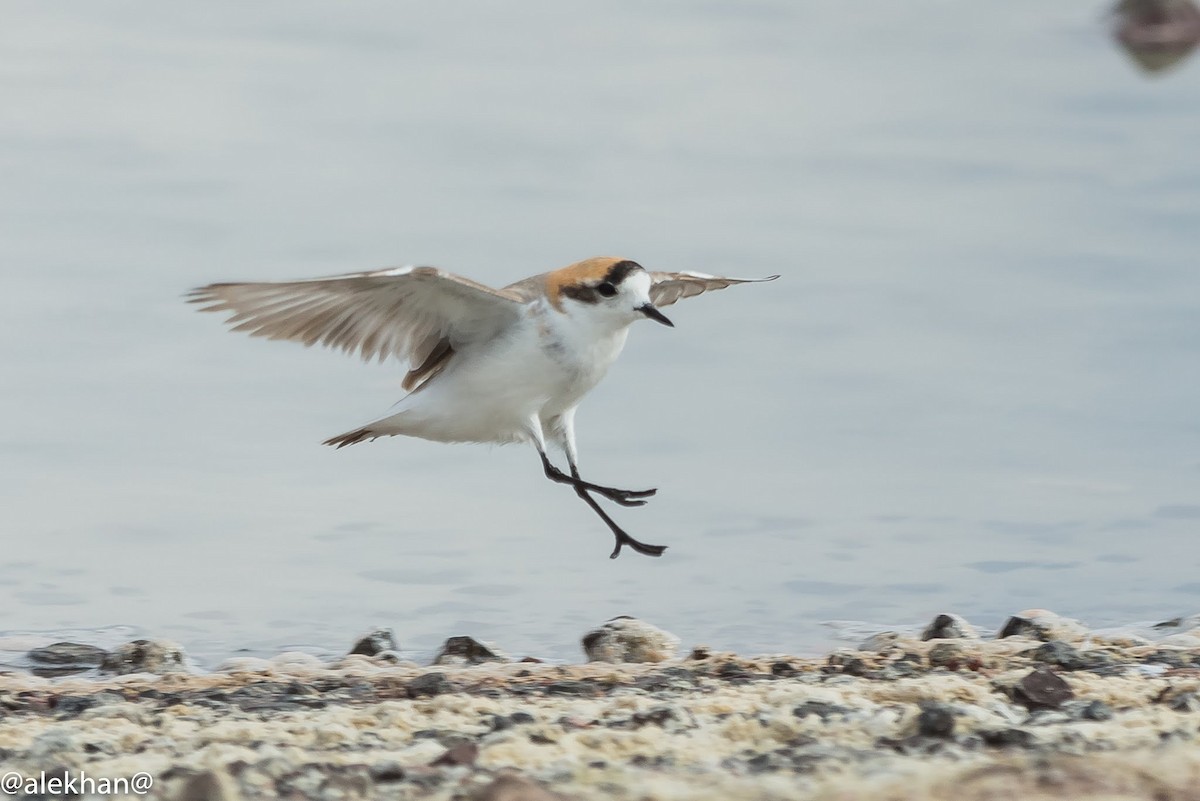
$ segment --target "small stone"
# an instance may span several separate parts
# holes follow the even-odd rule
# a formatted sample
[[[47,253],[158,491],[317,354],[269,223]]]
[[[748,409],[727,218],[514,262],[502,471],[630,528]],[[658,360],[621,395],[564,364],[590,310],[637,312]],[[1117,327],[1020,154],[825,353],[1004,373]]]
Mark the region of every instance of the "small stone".
[[[518,711],[511,714],[509,718],[514,724],[519,725],[533,723],[536,719],[532,714],[525,712]]]
[[[43,678],[55,678],[88,671],[100,665],[107,654],[103,649],[81,643],[60,642],[28,651],[27,657],[31,663],[30,673]]]
[[[531,780],[521,776],[508,774],[500,776],[471,796],[471,801],[564,801],[564,797],[548,790]]]
[[[639,728],[646,725],[656,725],[662,728],[665,723],[675,718],[675,711],[670,707],[663,706],[651,709],[644,712],[637,712],[632,715],[631,721],[635,728]]]
[[[917,719],[918,735],[947,739],[952,738],[955,725],[955,718],[952,710],[948,705],[931,702],[921,703],[921,710]]]
[[[565,695],[594,696],[599,694],[599,687],[587,681],[565,680],[548,684],[544,687],[544,691],[550,695]]]
[[[1079,670],[1089,666],[1090,662],[1074,646],[1062,641],[1054,640],[1045,643],[1032,651],[1032,657],[1034,661],[1057,666],[1067,670]]]
[[[468,636],[455,636],[446,640],[441,649],[432,662],[436,665],[477,665],[492,661],[507,661],[498,652]]]
[[[226,771],[206,770],[193,773],[186,778],[177,794],[173,796],[178,801],[233,801],[240,797],[233,780]]]
[[[162,674],[186,671],[183,650],[179,645],[166,641],[139,639],[119,646],[108,654],[101,665],[101,672],[123,675],[138,673]]]
[[[962,646],[949,642],[937,644],[930,649],[928,656],[931,667],[943,667],[953,671],[958,670],[966,660],[966,652]]]
[[[479,746],[473,742],[462,742],[452,747],[431,762],[430,766],[452,766],[473,765],[478,756],[479,752]]]
[[[69,716],[75,716],[97,705],[97,700],[90,696],[62,696],[53,701],[53,707],[56,712]]]
[[[874,634],[858,646],[858,650],[879,653],[886,652],[896,648],[899,636],[895,631],[885,631]]]
[[[934,619],[923,631],[921,635],[921,641],[927,641],[937,639],[978,639],[979,635],[977,629],[962,617],[954,614],[938,614]]]
[[[451,691],[451,686],[444,673],[438,672],[430,672],[417,677],[408,682],[406,686],[406,692],[410,698],[414,698],[439,695]]]
[[[1026,748],[1031,746],[1034,741],[1033,734],[1020,729],[1010,728],[990,731],[981,731],[980,735],[986,745],[997,747],[1015,747]]]
[[[1186,692],[1174,697],[1169,703],[1169,708],[1177,712],[1182,712],[1189,713],[1200,712],[1200,695],[1194,692]]]
[[[382,628],[374,630],[358,639],[348,654],[373,657],[387,651],[397,651],[398,649],[393,630],[389,628]]]
[[[1011,688],[1011,696],[1014,701],[1021,704],[1030,710],[1043,709],[1057,709],[1065,702],[1073,698],[1074,694],[1069,684],[1054,672],[1046,669],[1036,669],[1021,679]]]
[[[1089,630],[1077,621],[1062,617],[1046,610],[1026,610],[1009,618],[997,633],[996,638],[1000,639],[1012,636],[1024,636],[1047,642],[1056,640],[1069,641],[1080,641],[1089,634]]]
[[[589,662],[632,663],[659,662],[672,658],[675,654],[680,642],[678,637],[652,625],[628,616],[614,618],[587,634],[582,641],[583,649]]]
[[[1104,702],[1097,699],[1086,704],[1079,712],[1079,717],[1084,720],[1097,721],[1104,721],[1111,720],[1114,715],[1112,708]]]
[[[710,646],[700,644],[693,647],[687,658],[688,660],[699,661],[710,659],[712,655],[712,651]]]
[[[852,712],[850,708],[827,702],[809,700],[793,708],[793,716],[802,719],[810,715],[815,715],[823,721],[836,714],[843,715]]]
[[[400,763],[389,761],[372,765],[369,769],[369,775],[372,780],[377,783],[386,783],[403,781],[406,777],[406,773],[404,768]]]

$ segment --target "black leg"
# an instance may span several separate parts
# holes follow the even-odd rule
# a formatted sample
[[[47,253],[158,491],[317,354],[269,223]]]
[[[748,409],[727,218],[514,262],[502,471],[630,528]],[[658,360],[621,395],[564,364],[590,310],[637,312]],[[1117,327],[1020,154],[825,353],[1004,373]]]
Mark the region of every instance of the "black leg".
[[[633,490],[625,490],[601,486],[582,480],[576,470],[572,469],[572,475],[568,476],[552,464],[544,453],[539,452],[541,456],[546,476],[552,480],[561,483],[570,484],[577,489],[581,487],[599,494],[623,506],[631,507],[642,506],[647,502],[643,499],[653,496],[658,491],[654,489],[637,491]]]
[[[539,451],[547,476],[560,483],[568,483],[573,485],[576,492],[608,526],[616,539],[616,545],[609,558],[614,559],[618,557],[623,546],[627,545],[636,552],[649,556],[661,556],[667,547],[646,544],[634,539],[619,526],[612,519],[589,494],[587,482],[578,479],[578,472],[572,468],[573,476],[568,477],[551,464],[547,456]]]

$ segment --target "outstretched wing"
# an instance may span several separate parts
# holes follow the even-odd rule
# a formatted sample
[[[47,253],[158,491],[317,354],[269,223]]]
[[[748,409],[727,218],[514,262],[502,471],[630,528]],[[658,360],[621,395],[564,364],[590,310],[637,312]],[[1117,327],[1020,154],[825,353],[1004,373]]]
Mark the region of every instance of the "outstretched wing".
[[[455,349],[493,337],[519,318],[522,298],[505,290],[497,290],[436,268],[412,266],[298,281],[259,283],[216,283],[190,291],[189,302],[201,304],[201,311],[230,312],[227,322],[236,330],[271,339],[299,341],[308,346],[318,343],[369,359],[393,357],[409,360],[413,368],[410,378],[425,378],[435,363],[442,364]]]
[[[710,291],[720,290],[736,284],[772,281],[780,276],[774,275],[760,279],[741,279],[715,276],[694,272],[650,272],[652,283],[650,290],[651,302],[658,307],[668,306],[683,298],[688,298]]]

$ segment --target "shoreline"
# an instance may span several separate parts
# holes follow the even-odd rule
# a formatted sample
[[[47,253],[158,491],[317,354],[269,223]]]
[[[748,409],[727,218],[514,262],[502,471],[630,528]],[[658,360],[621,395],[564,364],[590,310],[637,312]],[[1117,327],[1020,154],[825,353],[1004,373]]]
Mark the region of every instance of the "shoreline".
[[[351,654],[331,664],[297,653],[227,665],[224,671],[202,674],[129,661],[126,675],[44,678],[13,672],[0,674],[0,764],[27,777],[127,777],[144,771],[155,779],[148,798],[229,800],[259,797],[545,801],[549,799],[906,799],[1083,798],[1200,801],[1200,642],[1185,625],[1159,643],[1132,637],[1108,638],[1046,613],[1023,613],[1004,638],[982,639],[963,621],[943,615],[926,629],[927,640],[888,632],[818,658],[781,655],[750,657],[696,650],[680,657],[670,636],[638,621],[609,621],[603,655],[615,661],[570,665],[493,660],[464,639],[441,666],[398,661],[393,651]]]

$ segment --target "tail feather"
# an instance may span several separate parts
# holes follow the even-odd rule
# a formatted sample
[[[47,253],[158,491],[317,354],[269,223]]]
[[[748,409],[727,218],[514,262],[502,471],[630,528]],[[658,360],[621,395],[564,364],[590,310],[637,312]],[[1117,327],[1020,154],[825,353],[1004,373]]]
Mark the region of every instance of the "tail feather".
[[[346,446],[355,444],[369,440],[373,440],[381,436],[386,436],[385,433],[377,432],[368,427],[365,427],[335,436],[323,442],[323,444],[333,446],[339,449]]]

